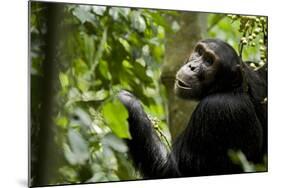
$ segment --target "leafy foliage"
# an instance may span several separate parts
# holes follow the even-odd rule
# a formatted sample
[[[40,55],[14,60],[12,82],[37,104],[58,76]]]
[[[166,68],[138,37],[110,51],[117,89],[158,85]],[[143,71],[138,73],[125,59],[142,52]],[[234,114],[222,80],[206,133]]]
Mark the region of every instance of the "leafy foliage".
[[[120,138],[130,138],[127,121],[127,111],[118,100],[115,99],[116,91],[123,89],[133,90],[146,105],[156,104],[163,108],[163,105],[160,97],[154,94],[159,92],[160,88],[156,81],[160,74],[160,60],[162,60],[164,49],[164,28],[155,21],[149,10],[96,6],[77,5],[77,6],[66,7],[67,14],[64,27],[73,29],[68,30],[65,37],[67,42],[63,45],[62,62],[69,62],[69,64],[62,65],[60,74],[61,90],[58,101],[62,109],[57,118],[61,119],[63,114],[68,116],[74,113],[77,119],[72,121],[64,128],[68,133],[68,142],[64,146],[69,144],[73,150],[72,154],[77,157],[71,157],[69,151],[65,149],[65,155],[70,167],[76,171],[76,164],[92,167],[91,177],[85,181],[99,182],[100,181],[115,181],[121,179],[134,179],[139,178],[137,174],[131,173],[133,170],[127,155],[127,147]],[[65,176],[66,171],[61,171],[64,179],[69,182],[75,182],[80,180],[80,175],[67,180]],[[87,164],[80,161],[73,162],[77,158],[84,159],[88,159]],[[77,129],[84,134],[73,134],[73,129]],[[73,144],[74,139],[80,144]],[[88,142],[81,142],[84,138]],[[74,153],[78,150],[82,152]],[[82,144],[89,142],[88,145]]]
[[[128,119],[128,113],[124,106],[122,105],[120,101],[116,100],[114,101],[103,105],[102,113],[105,118],[108,125],[111,129],[113,133],[114,133],[120,138],[131,138],[128,127],[127,117]],[[117,113],[118,115],[118,116],[116,115]]]
[[[126,145],[122,138],[130,139],[127,120],[128,115],[126,109],[116,98],[116,93],[121,89],[131,90],[141,99],[146,106],[146,110],[154,116],[161,120],[160,129],[166,127],[164,115],[163,97],[164,93],[158,82],[160,74],[160,67],[164,53],[165,30],[168,26],[159,15],[163,13],[151,10],[81,5],[65,5],[62,29],[64,27],[63,39],[59,46],[58,58],[60,63],[57,65],[59,70],[56,99],[56,115],[54,122],[58,130],[56,137],[58,147],[62,148],[65,161],[58,169],[61,175],[55,183],[97,182],[136,179],[140,176],[134,170],[128,157]],[[44,18],[45,5],[38,3],[32,3],[32,15],[31,28],[32,38],[32,64],[34,68],[32,80],[36,80],[41,77],[41,68],[44,57],[44,45],[39,46],[46,33],[45,28],[40,26],[46,24]],[[32,127],[37,127],[35,122]],[[36,40],[38,37],[38,45]]]
[[[253,163],[248,161],[244,153],[240,151],[236,151],[230,150],[229,152],[229,156],[233,162],[235,164],[239,165],[243,168],[244,172],[262,172],[266,171],[267,167],[267,157],[264,157],[264,162],[261,164],[253,164]]]
[[[90,182],[99,182],[137,179],[141,177],[134,169],[128,155],[128,149],[124,139],[131,139],[127,122],[127,111],[116,98],[116,93],[122,89],[130,90],[144,103],[145,111],[151,115],[156,131],[169,147],[169,135],[165,117],[164,101],[166,97],[164,90],[158,81],[160,76],[161,66],[164,57],[166,36],[167,32],[174,32],[179,25],[174,20],[172,25],[165,20],[166,15],[178,16],[176,11],[166,11],[142,9],[81,5],[63,5],[64,16],[62,24],[63,32],[62,40],[57,42],[58,50],[57,54],[59,61],[56,67],[59,71],[55,84],[56,90],[53,122],[56,129],[55,141],[62,155],[63,160],[57,168],[60,176],[53,180],[52,184]],[[31,132],[32,138],[32,160],[36,160],[36,153],[40,123],[39,118],[41,110],[42,95],[41,91],[43,75],[42,66],[45,56],[44,48],[47,29],[46,22],[46,4],[39,2],[32,2],[30,23],[31,39],[31,118],[32,128]],[[256,33],[256,38],[250,33],[266,23],[260,17],[258,23],[256,19],[241,16],[228,18],[226,15],[208,14],[208,21],[209,29],[208,36],[217,37],[227,41],[238,49],[240,39],[247,38],[247,48],[244,54],[246,58],[255,59],[260,57],[262,61],[266,61],[263,57],[265,51],[260,50],[256,53],[257,46],[266,47],[266,41],[257,43],[262,38],[262,33]],[[248,22],[251,26],[246,26]],[[252,43],[256,42],[256,46]]]
[[[267,18],[263,16],[253,16],[235,15],[229,14],[231,15],[224,15],[214,14],[207,17],[210,25],[208,29],[208,34],[212,37],[220,38],[226,41],[237,49],[237,51],[243,58],[243,59],[248,61],[252,67],[257,69],[263,66],[267,63]],[[236,27],[238,29],[232,29]]]

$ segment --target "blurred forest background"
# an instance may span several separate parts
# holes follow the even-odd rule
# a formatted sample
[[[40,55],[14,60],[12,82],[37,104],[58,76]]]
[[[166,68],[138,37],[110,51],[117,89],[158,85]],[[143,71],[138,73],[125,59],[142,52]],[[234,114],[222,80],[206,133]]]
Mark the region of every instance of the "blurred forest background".
[[[156,131],[168,147],[186,123],[196,103],[182,100],[174,97],[173,92],[173,79],[176,72],[183,63],[198,40],[205,38],[219,38],[229,43],[242,55],[243,60],[248,60],[250,66],[257,69],[267,64],[267,18],[260,16],[244,16],[240,15],[174,11],[68,4],[60,4],[36,2],[30,2],[30,62],[31,104],[30,108],[31,136],[30,158],[30,185],[50,185],[142,179],[132,165],[124,139],[130,139],[127,121],[127,111],[116,98],[116,93],[122,89],[130,90],[141,100],[154,125]],[[240,154],[237,160],[242,161],[246,171],[254,171],[261,166],[251,164]]]

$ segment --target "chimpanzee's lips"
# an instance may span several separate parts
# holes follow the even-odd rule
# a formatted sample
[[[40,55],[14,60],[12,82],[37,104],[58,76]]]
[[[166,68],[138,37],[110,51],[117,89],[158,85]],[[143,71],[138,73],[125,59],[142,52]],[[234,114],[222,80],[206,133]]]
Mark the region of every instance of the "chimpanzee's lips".
[[[177,88],[178,87],[184,89],[192,89],[190,84],[187,83],[177,78],[176,81]]]

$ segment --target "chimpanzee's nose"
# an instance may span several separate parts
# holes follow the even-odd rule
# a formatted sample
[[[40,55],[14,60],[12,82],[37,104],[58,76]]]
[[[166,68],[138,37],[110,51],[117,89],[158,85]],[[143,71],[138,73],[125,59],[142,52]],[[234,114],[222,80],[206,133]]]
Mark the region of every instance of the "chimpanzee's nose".
[[[194,71],[196,67],[194,65],[190,64],[189,63],[189,67],[191,71]]]

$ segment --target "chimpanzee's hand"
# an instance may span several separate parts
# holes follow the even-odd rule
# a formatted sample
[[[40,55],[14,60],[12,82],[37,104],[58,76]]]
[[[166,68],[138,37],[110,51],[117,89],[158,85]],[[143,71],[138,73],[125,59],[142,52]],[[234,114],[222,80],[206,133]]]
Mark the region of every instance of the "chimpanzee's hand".
[[[123,90],[122,90],[118,93],[118,97],[119,99],[124,105],[127,109],[129,113],[142,113],[143,111],[143,110],[139,101],[133,94],[127,91]]]

